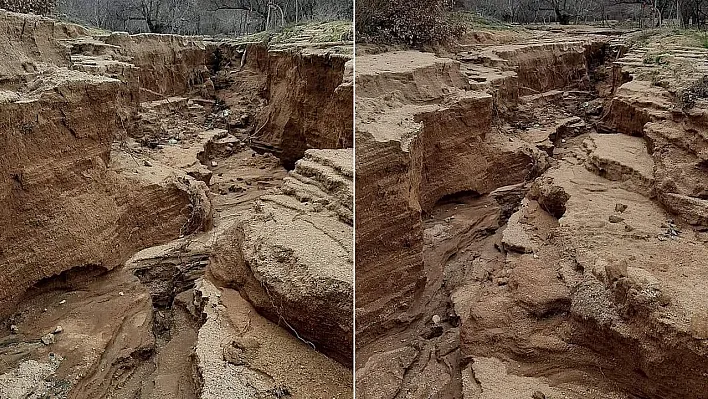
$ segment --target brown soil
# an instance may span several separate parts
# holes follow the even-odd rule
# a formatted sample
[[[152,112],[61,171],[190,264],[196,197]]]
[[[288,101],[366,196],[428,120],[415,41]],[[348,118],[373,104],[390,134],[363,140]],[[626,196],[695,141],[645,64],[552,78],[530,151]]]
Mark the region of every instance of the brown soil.
[[[356,232],[357,398],[706,398],[708,367],[705,328],[705,304],[706,208],[704,159],[706,123],[704,108],[681,109],[677,98],[706,72],[702,49],[683,48],[666,39],[658,46],[670,61],[660,66],[637,61],[656,48],[630,47],[631,34],[618,35],[586,28],[560,32],[538,31],[523,35],[489,33],[435,54],[407,51],[357,55],[357,228]]]
[[[84,28],[44,18],[3,12],[0,16],[0,53],[10,61],[0,68],[0,112],[3,116],[0,163],[2,195],[0,261],[0,398],[352,398],[351,354],[352,350],[352,135],[351,124],[327,130],[333,117],[341,122],[353,108],[348,57],[324,50],[292,49],[272,51],[262,45],[247,45],[192,37],[115,34],[92,36]],[[281,233],[285,242],[260,243],[257,221],[265,219],[270,228]],[[312,311],[313,295],[303,281],[317,285],[323,305]],[[258,286],[274,296],[266,303],[249,283],[266,275]],[[316,239],[320,243],[318,255],[298,248]],[[310,228],[288,223],[288,212],[296,213]],[[317,87],[304,86],[294,77],[308,75]],[[265,252],[276,254],[256,265],[248,256],[263,258]],[[277,216],[274,225],[263,214],[264,207]],[[313,107],[330,107],[322,115],[307,111]],[[277,75],[285,69],[294,75]]]

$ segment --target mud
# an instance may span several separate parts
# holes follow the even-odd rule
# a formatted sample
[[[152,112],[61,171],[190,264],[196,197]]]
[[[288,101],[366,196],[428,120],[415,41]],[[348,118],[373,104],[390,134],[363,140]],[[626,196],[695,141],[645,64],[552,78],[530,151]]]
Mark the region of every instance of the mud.
[[[357,228],[356,232],[357,396],[367,398],[666,398],[705,397],[708,353],[701,320],[705,318],[703,262],[706,241],[702,162],[705,106],[681,107],[680,96],[706,73],[703,51],[663,39],[650,46],[637,45],[631,34],[588,29],[525,32],[524,36],[490,32],[434,54],[413,51],[357,54]],[[668,62],[659,66],[643,61],[653,52],[662,53]]]
[[[352,148],[352,126],[331,127],[330,118],[352,118],[350,55],[335,48],[279,48],[194,37],[163,35],[92,34],[86,29],[46,18],[2,12],[0,53],[9,60],[0,71],[0,111],[3,131],[0,163],[2,195],[0,261],[0,398],[199,398],[352,397]],[[261,227],[265,223],[291,245],[315,241],[328,250],[317,254],[272,242],[272,256],[256,264],[249,257]],[[313,310],[309,286],[298,286],[306,276],[329,308]],[[261,286],[278,299],[265,302],[248,282],[267,274]],[[310,112],[310,106],[330,107],[323,114]],[[295,263],[303,274],[297,275],[287,269]],[[291,213],[302,219],[289,225]]]

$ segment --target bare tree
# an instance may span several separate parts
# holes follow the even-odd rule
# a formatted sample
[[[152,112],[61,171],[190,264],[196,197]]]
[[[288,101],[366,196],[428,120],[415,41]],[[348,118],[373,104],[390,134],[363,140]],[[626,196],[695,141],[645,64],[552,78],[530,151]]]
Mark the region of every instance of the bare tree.
[[[353,12],[353,0],[347,0],[59,0],[58,12],[66,15],[78,22],[114,30],[125,30],[131,32],[178,33],[183,34],[219,34],[240,35],[252,33],[289,24],[316,19],[324,20],[341,19],[351,19]],[[23,0],[27,1],[43,1],[41,0]]]

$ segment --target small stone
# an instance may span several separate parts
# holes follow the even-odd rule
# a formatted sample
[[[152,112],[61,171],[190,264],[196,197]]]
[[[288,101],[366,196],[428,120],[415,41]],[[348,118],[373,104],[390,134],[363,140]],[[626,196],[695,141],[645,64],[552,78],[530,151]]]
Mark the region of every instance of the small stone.
[[[624,228],[626,232],[630,232],[634,230],[635,229],[631,226],[627,224],[625,224]]]
[[[610,282],[613,282],[628,276],[628,264],[626,260],[621,261],[608,263],[605,267],[605,272]]]
[[[10,327],[11,334],[18,334],[19,330],[18,326],[13,324]]]
[[[118,296],[124,296],[124,292],[122,291],[121,290],[118,294],[120,295]]]
[[[41,338],[41,342],[46,345],[49,345],[55,343],[55,337],[53,333],[49,333],[42,337]]]
[[[628,206],[624,204],[620,203],[616,203],[615,207],[615,211],[618,212],[622,213],[623,212],[627,209]]]
[[[213,160],[212,162],[211,160],[211,166],[213,167],[217,167],[218,165],[217,161]]]
[[[625,220],[621,217],[616,215],[610,215],[609,218],[610,223],[619,223]]]
[[[54,330],[53,333],[54,334],[58,334],[63,332],[63,327],[61,325],[57,325]]]
[[[65,304],[66,302],[65,298],[64,300],[62,300],[58,303],[61,305]]]
[[[421,336],[425,339],[429,340],[434,338],[439,337],[444,333],[444,326],[440,325],[433,325],[430,329],[422,333]]]
[[[168,141],[169,144],[172,145],[176,145],[178,141],[176,139],[172,138],[171,137]]]
[[[561,139],[561,141],[562,143],[566,143],[566,139],[562,138],[564,139]]]
[[[432,322],[435,324],[439,324],[441,321],[441,317],[438,315],[433,315],[432,318]]]
[[[508,284],[509,278],[507,277],[500,277],[495,280],[497,284],[498,285],[500,286]]]
[[[534,391],[532,395],[532,399],[546,399],[546,398],[545,394],[540,391]]]
[[[151,162],[147,160],[144,161],[144,166],[148,167],[152,167],[153,166]]]

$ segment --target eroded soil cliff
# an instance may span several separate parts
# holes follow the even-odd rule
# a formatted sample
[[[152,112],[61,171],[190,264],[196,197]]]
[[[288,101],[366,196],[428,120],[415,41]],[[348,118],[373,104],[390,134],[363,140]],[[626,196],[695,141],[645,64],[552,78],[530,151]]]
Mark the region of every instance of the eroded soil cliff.
[[[346,47],[320,44],[315,48],[282,46],[276,51],[263,44],[166,35],[93,34],[81,27],[39,17],[0,11],[0,131],[0,398],[280,398],[351,397],[352,325],[352,127],[342,122],[352,110],[351,69]]]
[[[706,215],[706,98],[702,87],[707,69],[705,49],[686,47],[670,36],[657,36],[655,45],[642,44],[631,34],[579,27],[564,31],[525,31],[524,35],[502,32],[475,35],[469,42],[438,54],[404,51],[357,55],[357,212],[356,231],[357,397],[374,398],[708,398],[708,337],[706,333]]]

